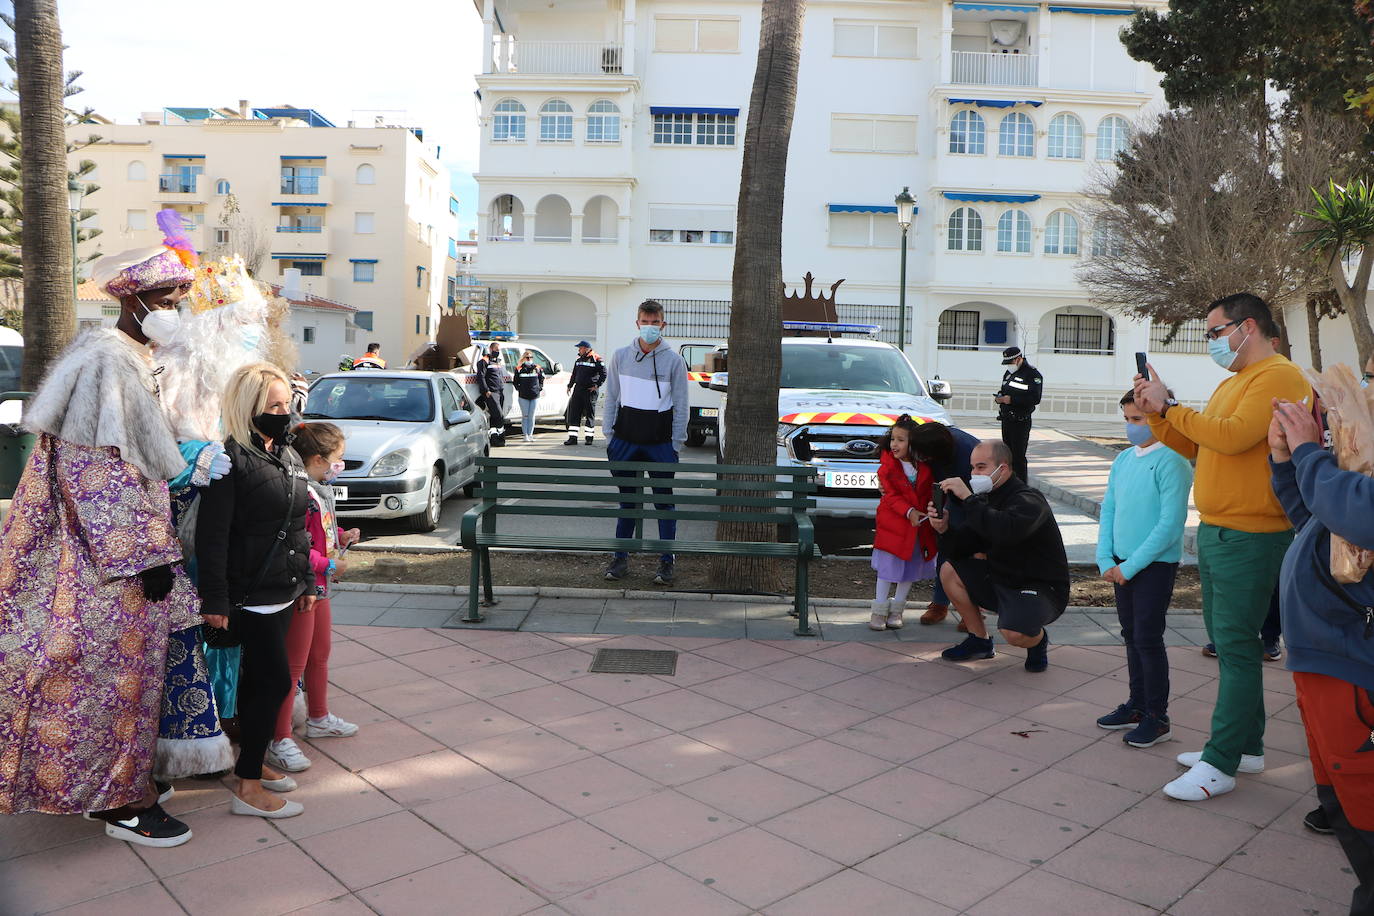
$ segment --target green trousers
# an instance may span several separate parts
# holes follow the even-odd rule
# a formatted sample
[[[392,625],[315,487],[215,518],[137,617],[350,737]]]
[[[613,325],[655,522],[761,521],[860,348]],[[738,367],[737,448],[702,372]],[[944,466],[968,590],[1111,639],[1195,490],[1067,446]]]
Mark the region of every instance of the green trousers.
[[[1212,718],[1211,735],[1203,751],[1201,759],[1229,775],[1235,775],[1242,755],[1262,755],[1265,720],[1262,679],[1262,643],[1259,632],[1267,614],[1285,551],[1292,540],[1294,532],[1252,533],[1205,524],[1199,526],[1197,543],[1204,621],[1208,636],[1216,649],[1219,665],[1218,695]]]

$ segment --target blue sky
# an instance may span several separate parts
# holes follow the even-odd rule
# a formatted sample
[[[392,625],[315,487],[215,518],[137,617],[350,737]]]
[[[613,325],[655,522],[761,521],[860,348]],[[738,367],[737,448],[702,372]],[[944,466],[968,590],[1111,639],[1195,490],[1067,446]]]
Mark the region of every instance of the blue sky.
[[[314,108],[339,125],[384,111],[389,121],[424,127],[426,143],[438,145],[459,201],[462,238],[474,225],[478,134],[473,96],[480,57],[481,23],[471,0],[408,0],[390,5],[364,0],[236,0],[232,3],[187,2],[171,4],[146,0],[59,0],[68,70],[81,70],[83,92],[71,100],[74,106],[90,107],[120,123],[133,123],[141,112],[170,107],[235,106],[242,97],[258,108],[284,104]],[[12,9],[11,0],[2,0],[0,8]]]

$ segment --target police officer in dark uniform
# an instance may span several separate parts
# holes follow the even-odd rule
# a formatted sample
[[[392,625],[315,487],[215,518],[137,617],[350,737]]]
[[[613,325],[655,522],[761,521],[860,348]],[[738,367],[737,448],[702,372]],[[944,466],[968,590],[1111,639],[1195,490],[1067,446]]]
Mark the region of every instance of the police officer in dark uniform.
[[[490,434],[495,445],[503,444],[505,437],[505,412],[504,391],[506,374],[499,342],[493,341],[488,349],[478,361],[475,367],[476,381],[479,392],[478,405],[486,409],[490,418]]]
[[[577,445],[579,425],[584,428],[585,444],[592,445],[597,396],[600,386],[605,382],[607,373],[602,357],[594,352],[589,341],[583,340],[577,344],[578,357],[573,366],[567,389],[571,395],[565,417],[569,436],[564,445]]]
[[[998,406],[998,418],[1001,422],[1002,438],[1012,453],[1012,468],[1017,477],[1028,483],[1027,451],[1032,423],[1032,415],[1042,396],[1043,382],[1041,374],[1025,358],[1021,348],[1012,345],[1003,351],[1002,365],[1010,367],[1004,372],[1001,386],[995,399]]]

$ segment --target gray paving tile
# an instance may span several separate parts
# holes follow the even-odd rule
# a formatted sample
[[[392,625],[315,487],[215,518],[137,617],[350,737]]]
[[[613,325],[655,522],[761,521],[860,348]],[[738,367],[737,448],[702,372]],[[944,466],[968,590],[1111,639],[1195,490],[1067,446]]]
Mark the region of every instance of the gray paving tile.
[[[669,621],[673,618],[676,602],[672,601],[640,601],[628,600],[618,601],[612,600],[607,602],[602,613],[603,617],[607,617],[649,620],[661,620]]]
[[[383,607],[341,604],[331,601],[331,616],[333,624],[360,625],[368,625],[387,610]]]
[[[451,595],[448,607],[440,608],[394,607],[386,610],[371,623],[377,626],[410,627],[441,627],[457,611],[461,611],[462,607],[455,607]]]
[[[368,592],[344,591],[336,594],[330,603],[336,607],[341,604],[362,607],[378,607],[385,608],[393,605],[404,596],[400,593],[388,592]]]
[[[531,632],[577,634],[590,634],[595,632],[600,615],[582,614],[557,614],[534,611],[527,616],[519,628],[523,631]]]
[[[579,598],[575,599],[541,598],[536,599],[532,606],[533,611],[541,613],[576,614],[600,614],[606,606],[606,599]]]
[[[465,613],[461,610],[447,618],[441,626],[447,628],[452,627],[470,629],[514,630],[519,628],[530,612],[522,610],[509,611],[498,608],[481,608],[484,619],[481,624],[467,624],[460,622]]]
[[[1202,646],[1208,641],[1204,630],[1195,628],[1183,629],[1166,628],[1164,635],[1165,646]]]
[[[602,615],[594,631],[599,634],[630,635],[671,635],[671,622],[641,622]]]
[[[827,641],[841,640],[871,642],[895,642],[898,638],[898,631],[892,631],[888,630],[876,631],[869,629],[865,619],[865,623],[844,623],[824,622],[824,636]]]
[[[818,638],[820,637],[795,637],[795,630],[798,622],[793,618],[784,619],[749,620],[746,625],[748,638],[758,640],[782,640],[794,638]],[[813,620],[812,627],[817,633],[821,633],[821,625]]]
[[[700,622],[675,620],[670,629],[670,635],[679,636],[705,638],[747,638],[746,623],[741,620],[736,623],[724,622]]]

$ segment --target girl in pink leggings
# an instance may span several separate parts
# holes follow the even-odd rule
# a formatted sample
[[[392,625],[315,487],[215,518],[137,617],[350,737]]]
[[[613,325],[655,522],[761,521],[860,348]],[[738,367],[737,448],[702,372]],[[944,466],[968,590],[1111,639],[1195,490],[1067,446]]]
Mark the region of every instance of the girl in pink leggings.
[[[311,567],[315,575],[316,600],[310,610],[293,614],[286,640],[292,686],[304,678],[308,713],[306,738],[348,737],[357,733],[358,727],[327,711],[327,664],[331,646],[331,617],[327,583],[347,570],[341,553],[360,537],[357,529],[342,531],[337,526],[332,488],[326,484],[342,471],[345,437],[338,427],[329,423],[305,423],[295,428],[293,444],[310,478],[307,528],[311,537]],[[305,770],[312,764],[292,738],[292,721],[295,690],[290,691],[280,710],[275,735],[265,757],[276,768],[294,772]]]

